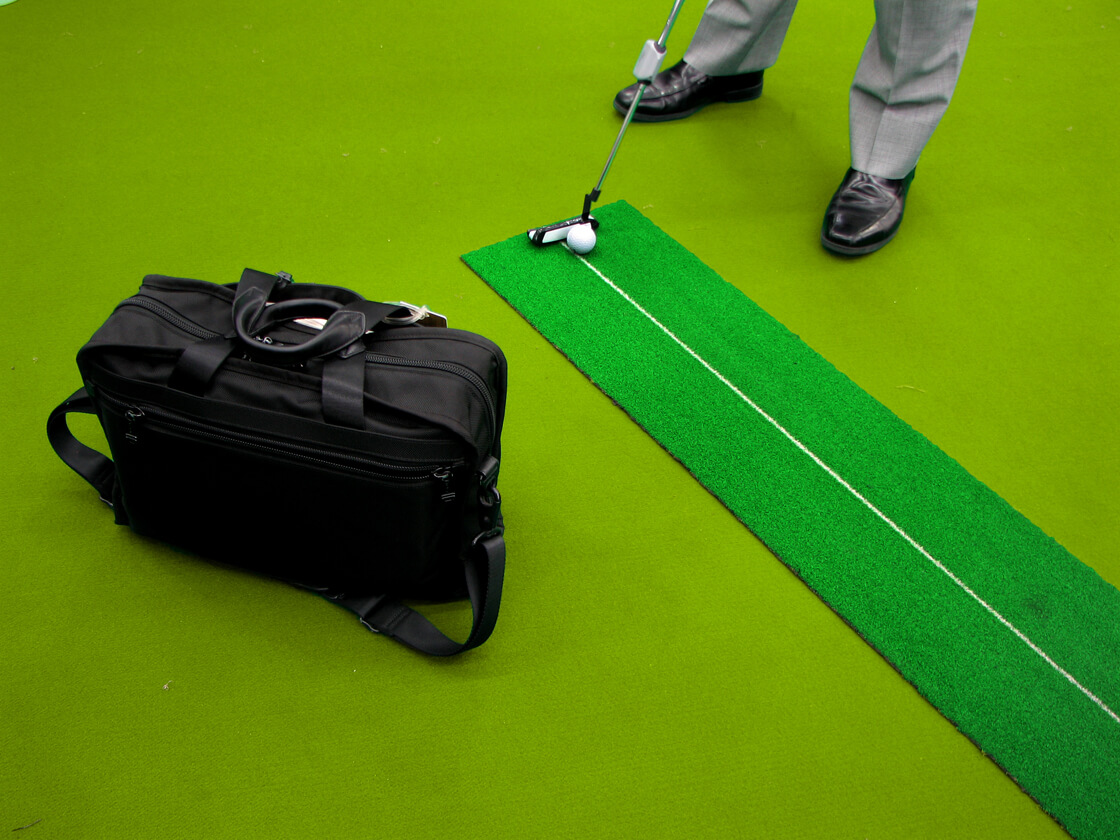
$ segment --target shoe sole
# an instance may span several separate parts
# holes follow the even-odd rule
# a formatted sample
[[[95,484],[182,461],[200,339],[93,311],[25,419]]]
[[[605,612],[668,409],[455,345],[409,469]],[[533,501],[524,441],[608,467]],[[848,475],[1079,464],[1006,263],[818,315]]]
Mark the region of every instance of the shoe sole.
[[[651,123],[673,121],[686,118],[696,113],[711,104],[726,103],[738,103],[756,100],[761,96],[762,85],[760,84],[754,87],[737,92],[727,94],[719,99],[710,101],[688,110],[659,115],[653,115],[634,113],[633,122],[646,122]],[[621,105],[617,99],[613,102],[614,109],[624,117],[630,109]]]
[[[887,238],[879,242],[870,245],[862,246],[846,246],[829,240],[822,232],[820,240],[822,245],[827,251],[840,256],[863,256],[874,252],[882,248],[894,239],[898,232],[897,230]]]

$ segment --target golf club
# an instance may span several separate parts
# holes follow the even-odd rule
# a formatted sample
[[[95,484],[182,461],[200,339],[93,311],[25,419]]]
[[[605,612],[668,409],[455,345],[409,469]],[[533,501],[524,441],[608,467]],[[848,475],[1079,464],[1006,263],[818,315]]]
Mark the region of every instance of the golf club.
[[[600,224],[591,214],[591,205],[599,199],[602,186],[616,156],[626,131],[634,116],[647,87],[659,71],[666,52],[666,42],[684,1],[676,0],[661,35],[656,41],[646,40],[634,68],[634,74],[639,84],[635,97],[625,117],[621,128],[614,142],[605,165],[594,188],[585,196],[581,215],[543,227],[531,229],[527,232],[530,242],[539,246],[565,240],[571,228],[579,225],[590,224],[594,232]]]

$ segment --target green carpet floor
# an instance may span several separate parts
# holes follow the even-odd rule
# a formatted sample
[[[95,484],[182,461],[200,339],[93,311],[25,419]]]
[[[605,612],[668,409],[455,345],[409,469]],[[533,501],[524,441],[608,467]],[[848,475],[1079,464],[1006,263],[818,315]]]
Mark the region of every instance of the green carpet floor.
[[[1120,765],[1120,681],[1112,653],[1120,649],[1120,593],[1035,526],[624,201],[601,208],[598,246],[582,258],[560,243],[539,249],[521,235],[466,255],[463,260],[690,471],[787,565],[946,716],[1078,838],[1105,840],[1120,835],[1120,811],[1115,794]]]
[[[651,438],[462,262],[460,255],[579,211],[620,127],[610,101],[631,75],[641,44],[661,31],[669,3],[574,0],[557,9],[511,0],[474,4],[197,0],[193,2],[21,0],[0,7],[0,279],[6,316],[0,342],[0,833],[16,838],[384,838],[388,840],[678,840],[1068,840],[1068,834]],[[1116,0],[983,1],[955,98],[922,158],[898,238],[866,260],[835,260],[818,245],[821,214],[848,164],[848,88],[875,15],[870,0],[801,2],[760,100],[706,108],[686,121],[631,126],[605,184],[604,205],[622,198],[1109,582],[1120,587],[1120,435],[1120,255],[1115,196],[1120,192],[1119,25]],[[498,343],[511,363],[501,482],[510,556],[501,616],[490,642],[458,661],[434,663],[364,631],[351,615],[304,592],[214,567],[130,534],[49,448],[45,416],[79,385],[74,354],[148,272],[234,283],[246,264],[355,289],[368,298],[422,303]],[[680,57],[705,5],[688,0],[670,37],[668,62]],[[451,633],[469,628],[469,611],[454,603],[431,613]],[[705,305],[694,327],[714,334],[726,328]],[[299,521],[278,492],[277,524]],[[74,421],[83,440],[102,445],[97,427]],[[1096,678],[1062,663],[1088,687]]]

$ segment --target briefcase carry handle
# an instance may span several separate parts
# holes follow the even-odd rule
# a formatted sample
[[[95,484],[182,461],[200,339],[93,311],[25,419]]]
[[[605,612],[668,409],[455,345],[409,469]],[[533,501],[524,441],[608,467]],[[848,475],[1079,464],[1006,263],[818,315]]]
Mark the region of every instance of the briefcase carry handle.
[[[505,565],[505,547],[502,533],[495,531],[479,535],[464,560],[467,589],[473,615],[472,628],[466,640],[458,643],[445,635],[421,614],[391,596],[349,597],[325,591],[317,593],[357,614],[363,625],[373,632],[389,636],[418,651],[437,656],[450,656],[479,646],[489,638],[496,624],[501,599]],[[67,424],[67,416],[72,413],[96,414],[96,407],[85,389],[80,389],[51,412],[47,424],[48,438],[55,452],[66,464],[95,488],[103,501],[111,507],[120,502],[115,497],[116,476],[112,460],[74,437]]]
[[[269,303],[276,289],[285,285],[280,277],[251,269],[245,269],[238,284],[232,306],[235,331],[242,344],[253,356],[283,364],[291,364],[328,356],[353,346],[355,352],[360,349],[360,340],[365,334],[385,325],[384,319],[401,311],[400,305],[368,301],[358,297],[345,304],[333,299],[310,297],[291,298]],[[273,344],[261,340],[270,329],[284,322],[302,318],[326,318],[324,325],[314,337],[298,344]]]

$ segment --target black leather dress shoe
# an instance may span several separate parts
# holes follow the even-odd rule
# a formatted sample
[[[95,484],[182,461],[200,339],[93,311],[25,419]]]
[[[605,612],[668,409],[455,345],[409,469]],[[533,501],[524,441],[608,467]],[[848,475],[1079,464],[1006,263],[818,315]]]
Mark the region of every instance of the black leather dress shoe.
[[[904,179],[888,179],[849,169],[827,208],[822,227],[821,242],[828,251],[845,256],[856,256],[870,253],[886,245],[896,234],[901,224],[906,195],[914,175],[913,169]]]
[[[644,92],[633,119],[640,122],[654,122],[680,119],[691,115],[706,105],[716,102],[740,102],[756,99],[761,95],[763,71],[716,77],[705,75],[682,60],[668,69],[657,74]],[[636,83],[619,92],[614,99],[614,108],[625,116],[633,102],[640,84]]]

